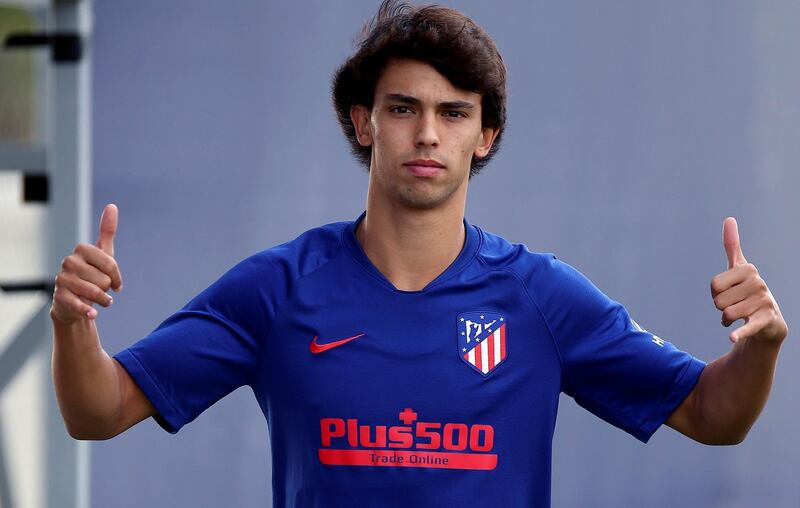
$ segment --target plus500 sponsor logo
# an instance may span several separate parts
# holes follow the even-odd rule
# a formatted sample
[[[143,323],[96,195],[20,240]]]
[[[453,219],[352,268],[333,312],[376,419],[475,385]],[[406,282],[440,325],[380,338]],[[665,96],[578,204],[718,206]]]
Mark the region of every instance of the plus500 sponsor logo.
[[[322,463],[328,465],[392,466],[449,468],[456,469],[495,469],[498,455],[490,453],[494,446],[494,429],[491,425],[483,424],[449,423],[417,421],[417,414],[409,407],[398,415],[403,425],[362,425],[357,419],[325,418],[320,419],[321,445],[319,455]]]

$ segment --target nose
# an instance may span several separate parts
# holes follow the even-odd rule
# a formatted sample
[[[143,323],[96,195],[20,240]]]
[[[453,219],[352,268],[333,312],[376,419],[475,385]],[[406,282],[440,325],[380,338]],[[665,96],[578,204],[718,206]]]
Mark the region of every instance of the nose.
[[[439,140],[436,125],[436,118],[435,114],[430,114],[427,113],[420,115],[418,125],[415,142],[415,146],[419,148],[426,147],[437,147],[439,144]]]

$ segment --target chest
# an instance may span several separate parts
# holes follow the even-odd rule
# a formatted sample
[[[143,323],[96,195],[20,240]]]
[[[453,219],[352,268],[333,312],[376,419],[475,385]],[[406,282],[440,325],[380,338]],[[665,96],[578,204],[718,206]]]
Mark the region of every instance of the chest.
[[[560,390],[560,364],[546,326],[524,293],[513,285],[496,287],[487,291],[485,285],[462,285],[429,293],[396,293],[361,290],[355,285],[299,293],[276,317],[264,348],[258,394],[283,413],[290,412],[321,418],[338,415],[376,415],[382,411],[395,414],[407,407],[423,408],[443,418],[468,419],[498,408],[516,398],[529,402],[557,397]]]

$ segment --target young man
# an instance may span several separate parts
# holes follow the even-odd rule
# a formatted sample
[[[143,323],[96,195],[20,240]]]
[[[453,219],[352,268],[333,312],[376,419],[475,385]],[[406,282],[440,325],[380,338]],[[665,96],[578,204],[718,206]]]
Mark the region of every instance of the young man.
[[[490,37],[463,14],[444,8],[416,8],[384,4],[368,29],[358,52],[335,73],[333,91],[337,115],[357,157],[369,167],[367,210],[355,221],[325,225],[243,260],[142,340],[111,358],[101,349],[91,304],[111,305],[107,289],[122,290],[122,280],[112,252],[118,212],[113,204],[104,209],[97,245],[80,244],[63,262],[51,311],[54,327],[53,375],[60,407],[71,436],[80,439],[108,439],[149,416],[173,434],[239,385],[251,386],[269,424],[272,445],[274,506],[549,506],[551,446],[559,395],[564,390],[591,412],[646,442],[663,422],[692,438],[711,445],[741,442],[767,400],[779,348],[788,331],[774,298],[740,249],[735,220],[726,218],[723,234],[729,269],[712,279],[712,294],[726,326],[741,318],[747,323],[731,334],[732,351],[707,365],[642,329],[620,304],[608,298],[575,270],[550,255],[533,253],[468,223],[463,217],[468,183],[498,148],[505,121],[505,68]]]

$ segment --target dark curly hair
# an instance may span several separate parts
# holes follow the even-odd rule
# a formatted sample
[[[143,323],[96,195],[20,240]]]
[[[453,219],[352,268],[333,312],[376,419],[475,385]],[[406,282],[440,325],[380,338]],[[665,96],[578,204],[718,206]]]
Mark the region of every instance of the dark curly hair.
[[[497,128],[498,133],[488,154],[482,158],[472,157],[470,178],[478,173],[498,150],[506,119],[506,68],[497,48],[486,32],[469,18],[456,10],[439,6],[413,6],[393,0],[385,0],[380,6],[375,17],[364,25],[358,45],[358,51],[335,72],[332,79],[332,97],[338,120],[356,158],[369,169],[372,147],[359,145],[350,115],[352,105],[362,105],[372,109],[376,84],[390,58],[409,58],[429,64],[458,88],[481,94],[482,128]]]

